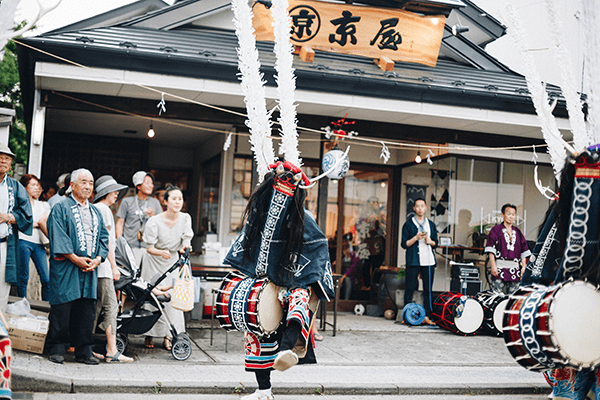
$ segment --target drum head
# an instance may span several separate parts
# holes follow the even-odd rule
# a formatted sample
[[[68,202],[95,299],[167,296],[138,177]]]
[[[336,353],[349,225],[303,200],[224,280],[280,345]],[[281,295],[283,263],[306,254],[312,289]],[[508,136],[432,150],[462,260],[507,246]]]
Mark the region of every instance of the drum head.
[[[500,334],[503,330],[502,325],[503,327],[503,320],[504,312],[508,303],[508,298],[505,298],[505,299],[499,302],[495,307],[493,311],[493,322],[495,327]]]
[[[553,332],[551,337],[554,344],[560,347],[560,353],[568,360],[571,365],[579,365],[585,368],[595,367],[600,361],[600,292],[591,284],[580,281],[574,281],[566,284],[558,290],[550,306],[549,328]]]
[[[484,318],[484,313],[483,308],[478,301],[470,298],[465,301],[464,310],[461,316],[454,319],[454,323],[459,331],[464,334],[470,334],[475,332],[482,326]]]
[[[261,327],[267,335],[275,332],[283,318],[283,310],[278,298],[279,287],[271,282],[268,282],[259,295],[259,300],[257,306],[258,321]]]

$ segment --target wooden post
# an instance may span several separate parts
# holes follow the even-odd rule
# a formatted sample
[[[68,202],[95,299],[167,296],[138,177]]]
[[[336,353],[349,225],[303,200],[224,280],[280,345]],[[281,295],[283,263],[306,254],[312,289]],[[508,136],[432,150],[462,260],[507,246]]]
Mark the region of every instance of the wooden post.
[[[395,62],[390,59],[390,58],[383,56],[382,57],[378,59],[374,59],[374,61],[383,71],[387,71],[388,72],[393,70]]]
[[[306,46],[301,46],[299,52],[299,56],[303,61],[312,63],[314,60],[315,55],[315,51],[310,47]]]

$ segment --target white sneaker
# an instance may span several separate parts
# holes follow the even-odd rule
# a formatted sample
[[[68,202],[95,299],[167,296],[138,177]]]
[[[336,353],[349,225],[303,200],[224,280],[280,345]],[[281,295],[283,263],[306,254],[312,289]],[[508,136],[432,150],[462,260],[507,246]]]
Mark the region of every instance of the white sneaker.
[[[242,397],[241,400],[274,400],[274,396],[271,393],[271,389],[264,390],[260,390],[258,388],[255,392],[249,395]]]
[[[284,371],[297,364],[298,362],[298,355],[291,350],[286,350],[279,353],[276,358],[274,362],[273,369],[280,371]]]

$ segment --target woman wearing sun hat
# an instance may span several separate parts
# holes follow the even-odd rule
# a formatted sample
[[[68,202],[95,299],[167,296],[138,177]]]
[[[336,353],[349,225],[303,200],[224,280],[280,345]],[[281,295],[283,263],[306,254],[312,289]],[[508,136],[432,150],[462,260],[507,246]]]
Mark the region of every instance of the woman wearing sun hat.
[[[98,287],[94,328],[101,313],[103,317],[100,327],[105,333],[107,340],[107,349],[105,358],[107,362],[125,363],[134,361],[132,358],[124,356],[117,350],[116,343],[116,318],[118,310],[118,305],[115,293],[114,280],[118,280],[120,276],[115,260],[114,252],[115,236],[115,226],[114,217],[110,207],[125,196],[129,187],[117,183],[116,180],[109,175],[104,175],[96,180],[95,185],[95,194],[94,203],[102,215],[104,222],[109,233],[109,253],[107,259],[98,266]]]

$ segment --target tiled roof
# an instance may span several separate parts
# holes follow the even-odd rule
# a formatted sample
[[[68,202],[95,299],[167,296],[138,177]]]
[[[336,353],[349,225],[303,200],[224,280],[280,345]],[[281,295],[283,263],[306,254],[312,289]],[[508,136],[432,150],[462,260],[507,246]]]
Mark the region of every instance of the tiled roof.
[[[533,112],[524,77],[512,71],[489,71],[473,65],[464,65],[452,60],[439,59],[436,68],[418,64],[396,62],[394,71],[384,72],[369,58],[317,51],[316,57],[312,63],[303,62],[298,56],[294,60],[298,88],[302,89],[463,106],[517,112]],[[124,69],[229,81],[237,81],[237,39],[234,32],[208,29],[181,29],[166,31],[128,27],[108,27],[72,32],[62,32],[22,40],[26,43],[72,60],[91,66]],[[259,42],[258,47],[265,77],[270,85],[275,85],[273,78],[275,59],[272,42]],[[548,92],[561,99],[560,90],[557,86],[547,85]],[[564,103],[560,101],[555,113],[560,116],[564,111]],[[42,57],[36,52],[29,52],[35,57]]]

